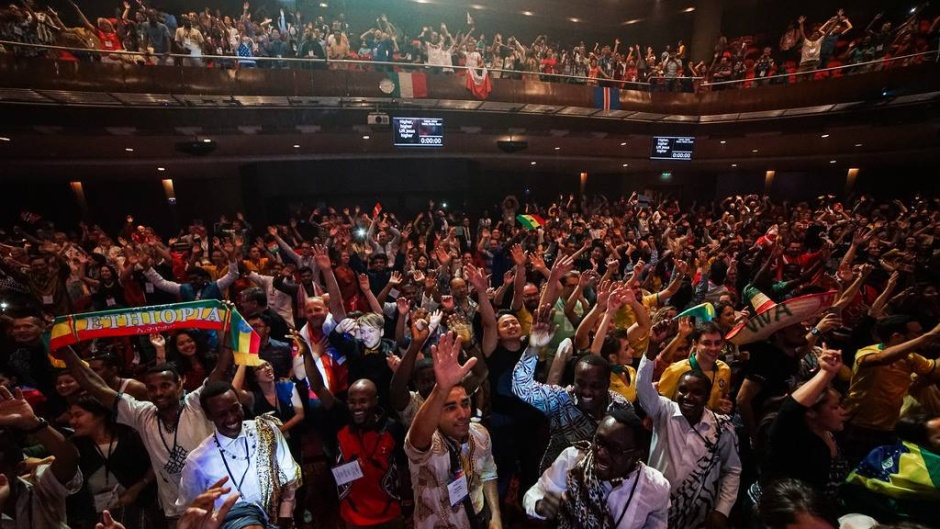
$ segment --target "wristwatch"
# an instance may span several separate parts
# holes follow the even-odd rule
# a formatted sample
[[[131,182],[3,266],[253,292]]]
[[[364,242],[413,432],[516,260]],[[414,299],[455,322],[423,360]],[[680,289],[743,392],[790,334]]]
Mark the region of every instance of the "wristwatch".
[[[820,334],[820,329],[819,331],[818,327],[814,327],[810,330],[810,334],[811,334],[814,336],[819,336]]]
[[[50,426],[50,424],[43,418],[39,418],[39,423],[35,426],[31,428],[24,431],[27,434],[34,434]]]

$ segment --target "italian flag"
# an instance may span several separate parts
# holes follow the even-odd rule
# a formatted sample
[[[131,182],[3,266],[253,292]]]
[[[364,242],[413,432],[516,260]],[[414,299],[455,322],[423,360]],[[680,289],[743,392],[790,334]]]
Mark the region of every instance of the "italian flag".
[[[535,229],[545,224],[545,220],[538,215],[519,214],[516,218],[519,223],[525,228],[529,230]]]
[[[403,72],[395,74],[392,80],[396,85],[392,94],[393,97],[410,99],[417,98],[425,98],[428,96],[427,79],[426,75],[422,73],[408,73]]]

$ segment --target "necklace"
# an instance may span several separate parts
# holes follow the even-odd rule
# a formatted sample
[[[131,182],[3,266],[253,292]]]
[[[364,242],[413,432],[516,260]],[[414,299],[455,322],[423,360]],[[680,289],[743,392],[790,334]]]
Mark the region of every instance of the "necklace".
[[[222,447],[218,439],[217,434],[213,433],[213,438],[218,449],[224,466],[232,484],[235,485],[237,491],[243,496],[242,490],[242,486],[251,467],[250,460],[250,454],[248,446],[248,440],[249,434],[244,438],[245,456],[243,460],[247,463],[240,479],[237,482],[234,476],[225,457],[226,453],[230,455],[231,459],[236,460],[240,460],[235,454],[229,452]],[[257,446],[253,439],[252,451]]]

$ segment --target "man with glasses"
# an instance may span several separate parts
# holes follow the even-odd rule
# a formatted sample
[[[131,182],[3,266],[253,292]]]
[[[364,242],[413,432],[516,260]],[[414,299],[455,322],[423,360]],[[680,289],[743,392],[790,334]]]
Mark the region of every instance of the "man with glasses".
[[[670,484],[659,471],[641,462],[647,437],[641,419],[630,409],[612,409],[600,422],[592,442],[581,442],[564,450],[524,497],[524,505],[528,516],[539,519],[557,519],[559,529],[578,528],[650,529],[667,527],[669,504]]]

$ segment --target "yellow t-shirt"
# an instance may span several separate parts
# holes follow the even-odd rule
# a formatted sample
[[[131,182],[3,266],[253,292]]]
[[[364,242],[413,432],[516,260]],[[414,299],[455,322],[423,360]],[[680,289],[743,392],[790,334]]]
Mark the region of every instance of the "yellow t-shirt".
[[[522,335],[527,336],[530,334],[533,321],[533,315],[527,309],[524,305],[516,312],[517,321],[519,321],[521,328]]]
[[[911,387],[913,374],[926,375],[932,372],[936,367],[936,362],[913,352],[888,365],[860,367],[860,360],[869,355],[875,354],[885,349],[885,344],[877,344],[860,349],[856,354],[851,382],[844,405],[850,415],[850,422],[857,426],[884,431],[892,431],[898,419],[905,396]]]
[[[705,373],[712,381],[711,393],[707,406],[711,411],[719,412],[719,401],[724,397],[731,398],[726,394],[730,391],[731,375],[730,367],[724,361],[716,360],[716,372]],[[681,376],[692,369],[689,358],[675,363],[667,367],[659,381],[658,390],[661,395],[675,401],[678,382]]]
[[[613,317],[614,328],[619,329],[628,329],[632,324],[636,322],[636,316],[629,305],[623,305]],[[631,341],[631,345],[634,350],[634,358],[638,358],[644,355],[647,349],[649,342],[648,334],[639,339]],[[649,294],[643,296],[641,302],[646,309],[648,314],[652,314],[659,304],[659,298],[658,294]]]
[[[610,390],[618,393],[630,402],[635,403],[637,398],[635,385],[636,381],[636,371],[633,367],[624,365],[622,374],[611,373],[610,384]],[[626,378],[626,384],[624,381]]]

